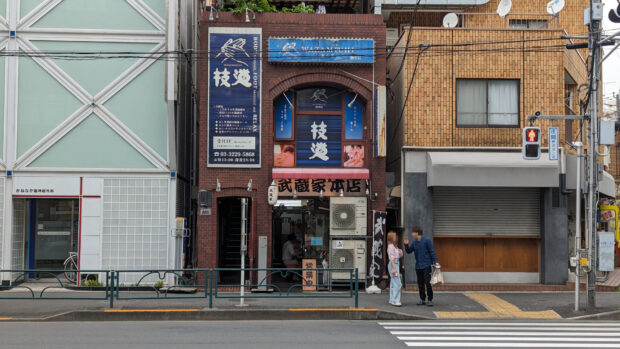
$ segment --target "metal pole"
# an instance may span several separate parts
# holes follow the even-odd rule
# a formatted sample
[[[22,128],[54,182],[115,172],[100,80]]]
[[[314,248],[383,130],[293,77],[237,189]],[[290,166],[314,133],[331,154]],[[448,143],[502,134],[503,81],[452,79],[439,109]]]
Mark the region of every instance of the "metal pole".
[[[240,302],[238,306],[242,307],[247,305],[244,303],[245,283],[245,255],[247,251],[247,232],[246,228],[247,222],[247,214],[248,198],[241,198],[241,238],[240,249],[241,261],[240,284]]]
[[[597,170],[598,136],[598,104],[599,94],[598,90],[599,78],[599,74],[600,30],[601,20],[595,20],[593,15],[595,6],[600,6],[600,0],[590,0],[590,16],[589,35],[590,39],[589,46],[591,54],[592,64],[590,94],[590,108],[589,112],[590,116],[589,127],[590,131],[589,158],[589,190],[588,197],[589,217],[588,234],[589,238],[588,249],[588,269],[587,302],[587,310],[594,310],[596,306],[595,290],[596,284],[596,251],[595,247],[596,235],[598,187]]]
[[[580,282],[579,278],[580,264],[581,236],[581,159],[583,142],[575,142],[573,143],[577,150],[577,154],[576,193],[576,224],[575,251],[577,263],[575,270],[575,311],[579,311],[580,305],[579,297],[580,295]]]

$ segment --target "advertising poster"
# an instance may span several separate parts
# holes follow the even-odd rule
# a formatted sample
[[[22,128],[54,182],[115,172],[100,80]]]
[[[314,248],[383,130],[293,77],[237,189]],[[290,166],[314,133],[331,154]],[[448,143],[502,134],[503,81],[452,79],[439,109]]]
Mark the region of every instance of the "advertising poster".
[[[262,30],[259,28],[220,28],[210,27],[209,32],[209,59],[208,68],[209,72],[208,115],[208,156],[207,163],[209,167],[231,167],[254,168],[260,167],[261,128],[261,45]]]

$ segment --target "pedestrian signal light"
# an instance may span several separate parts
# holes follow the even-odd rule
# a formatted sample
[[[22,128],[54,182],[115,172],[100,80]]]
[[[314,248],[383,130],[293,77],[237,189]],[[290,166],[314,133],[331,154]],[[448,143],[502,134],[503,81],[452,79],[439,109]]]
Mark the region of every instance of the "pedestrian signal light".
[[[536,160],[540,158],[541,153],[541,149],[540,128],[536,127],[526,127],[523,129],[522,144],[522,155],[524,160]]]

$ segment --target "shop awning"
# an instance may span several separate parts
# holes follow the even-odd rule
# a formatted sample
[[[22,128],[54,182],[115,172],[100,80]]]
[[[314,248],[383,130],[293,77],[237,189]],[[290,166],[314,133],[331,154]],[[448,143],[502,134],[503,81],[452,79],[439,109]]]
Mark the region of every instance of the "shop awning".
[[[350,169],[336,168],[332,169],[326,168],[274,168],[272,171],[272,178],[275,179],[369,179],[370,177],[368,169]]]
[[[599,183],[599,192],[609,197],[614,198],[616,197],[616,186],[615,181],[612,175],[607,172],[603,172],[603,177]],[[576,183],[577,163],[577,157],[573,155],[567,155],[567,166],[566,170],[567,176],[567,189],[571,190],[575,190],[577,186]],[[582,158],[580,180],[585,183],[585,163]]]
[[[523,160],[521,152],[427,152],[427,186],[488,187],[557,187],[559,183],[559,161],[549,161],[548,154],[542,153],[540,160]]]
[[[603,194],[612,198],[616,198],[616,188],[615,181],[613,176],[607,172],[603,172],[603,178],[600,180],[599,185],[599,191],[602,195]]]

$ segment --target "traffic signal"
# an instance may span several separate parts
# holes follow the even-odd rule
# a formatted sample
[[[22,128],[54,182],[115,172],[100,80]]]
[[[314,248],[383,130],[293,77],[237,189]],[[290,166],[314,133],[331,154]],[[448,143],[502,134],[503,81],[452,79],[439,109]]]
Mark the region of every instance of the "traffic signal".
[[[522,155],[524,160],[536,160],[540,158],[541,152],[541,142],[540,135],[541,137],[541,132],[539,127],[524,127],[522,137]]]

